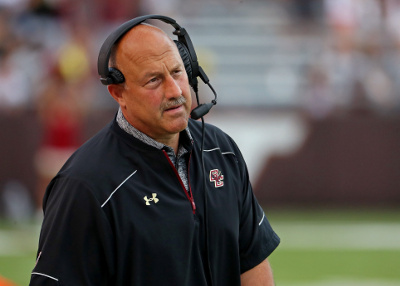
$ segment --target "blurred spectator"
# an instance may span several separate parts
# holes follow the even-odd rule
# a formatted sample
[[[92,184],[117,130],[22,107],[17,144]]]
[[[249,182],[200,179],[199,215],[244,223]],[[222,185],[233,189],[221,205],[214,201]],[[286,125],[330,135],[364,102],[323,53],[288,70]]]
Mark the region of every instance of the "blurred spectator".
[[[27,74],[16,64],[15,51],[19,45],[16,40],[12,38],[8,38],[6,41],[7,45],[3,45],[0,57],[0,111],[4,113],[13,112],[25,108],[30,96],[29,89],[29,82]]]
[[[25,7],[28,0],[0,0],[0,7],[5,8],[7,8],[14,12],[18,12]]]
[[[118,24],[123,21],[126,21],[133,18],[139,16],[140,12],[141,14],[140,8],[141,0],[92,0],[93,5],[99,5],[99,13],[101,20],[106,22],[110,24]]]
[[[396,94],[395,83],[398,77],[398,68],[393,68],[391,61],[387,59],[387,55],[391,55],[392,60],[399,59],[398,50],[394,51],[391,36],[385,21],[385,1],[370,0],[366,1],[355,0],[347,1],[325,0],[328,25],[331,29],[331,38],[336,47],[325,54],[327,61],[326,69],[332,82],[332,89],[342,108],[354,104],[359,107],[360,100],[372,110],[388,111],[394,107],[399,100]]]
[[[48,76],[46,80],[45,87],[37,98],[37,107],[38,113],[42,127],[43,135],[41,145],[36,155],[35,164],[38,176],[38,183],[36,195],[36,205],[39,211],[46,186],[62,166],[70,155],[79,147],[83,140],[84,122],[85,116],[88,112],[93,95],[90,78],[91,74],[90,67],[87,42],[85,41],[87,34],[75,32],[72,38],[61,48],[55,63],[54,70]]]
[[[330,86],[329,78],[326,72],[321,66],[316,65],[309,67],[306,71],[306,82],[305,91],[303,92],[304,96],[302,100],[303,106],[308,112],[312,119],[316,120],[325,118],[331,115],[335,108],[335,105]]]
[[[285,0],[287,9],[292,19],[293,25],[296,29],[296,32],[302,31],[307,32],[320,28],[324,13],[324,2],[319,0]]]
[[[2,206],[2,214],[7,218],[11,220],[15,223],[20,223],[28,220],[32,214],[33,210],[31,202],[31,195],[28,189],[21,182],[14,180],[10,180],[5,184],[4,189],[0,195],[1,195],[3,203]]]
[[[37,153],[35,160],[35,165],[38,176],[38,183],[36,197],[36,204],[39,210],[41,207],[41,202],[47,185],[71,154],[81,144],[82,126],[82,120],[83,112],[79,105],[79,94],[60,75],[54,74],[48,80],[46,87],[42,93],[38,98],[38,112],[42,126],[43,135],[41,145]]]
[[[346,37],[350,37],[366,29],[370,29],[371,27],[375,27],[380,23],[382,14],[381,13],[380,1],[376,0],[325,0],[325,9],[326,21],[333,31],[333,36]]]
[[[359,73],[361,56],[354,38],[346,37],[337,37],[326,43],[326,46],[319,57],[315,57],[315,64],[319,63],[323,71],[320,71],[326,75],[320,75],[323,77],[327,76],[326,80],[329,85],[330,92],[329,92],[331,99],[329,100],[335,107],[345,109],[350,105],[355,88],[355,84],[359,79]],[[314,80],[314,76],[309,79]],[[309,87],[313,87],[312,83]]]
[[[61,29],[61,17],[60,19],[61,11],[57,5],[57,1],[37,0],[28,0],[27,4],[24,10],[17,14],[15,16],[14,26],[17,34],[26,39],[26,43],[32,46],[39,48],[41,52],[46,53],[47,51],[57,49],[64,36]]]
[[[384,32],[377,31],[377,33],[370,33],[365,38],[360,49],[362,53],[363,59],[361,63],[360,74],[361,79],[360,80],[363,84],[365,92],[365,95],[371,104],[373,109],[379,112],[389,112],[396,104],[396,100],[394,80],[390,75],[388,67],[385,61],[385,55],[388,49],[387,42]]]
[[[180,0],[146,0],[141,2],[141,11],[145,14],[160,14],[168,16],[174,18],[177,16],[178,7]]]

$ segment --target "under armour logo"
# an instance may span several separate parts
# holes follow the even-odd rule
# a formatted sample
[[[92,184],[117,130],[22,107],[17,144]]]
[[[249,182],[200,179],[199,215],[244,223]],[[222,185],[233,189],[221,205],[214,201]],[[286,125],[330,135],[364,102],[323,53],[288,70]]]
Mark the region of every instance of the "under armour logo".
[[[221,172],[217,169],[214,169],[210,171],[210,182],[214,182],[215,187],[221,187],[225,184],[224,183],[223,181],[224,177]]]
[[[158,197],[157,199],[157,195],[156,193],[152,193],[152,198],[148,198],[146,195],[144,198],[145,202],[146,200],[146,205],[150,205],[150,202],[153,201],[155,202],[153,203],[158,203],[159,201]]]

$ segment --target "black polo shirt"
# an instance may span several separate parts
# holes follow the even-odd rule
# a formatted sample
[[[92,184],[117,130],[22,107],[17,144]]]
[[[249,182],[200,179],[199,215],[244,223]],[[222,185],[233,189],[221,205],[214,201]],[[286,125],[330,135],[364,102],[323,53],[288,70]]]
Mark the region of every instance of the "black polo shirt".
[[[30,285],[94,285],[144,285],[148,286],[157,285],[207,285],[210,267],[213,286],[240,285],[240,274],[259,264],[278,246],[279,239],[272,229],[252,191],[245,163],[239,150],[231,138],[214,126],[206,124],[204,159],[206,181],[203,176],[201,158],[201,124],[190,119],[189,126],[194,142],[185,146],[189,152],[189,193],[185,188],[176,170],[165,151],[150,146],[124,132],[114,120],[95,136],[75,152],[48,186],[44,200],[44,218],[39,243],[37,263],[33,271]],[[209,248],[206,252],[206,232],[208,239]],[[205,194],[208,198],[205,215]],[[206,195],[203,189],[206,182]]]

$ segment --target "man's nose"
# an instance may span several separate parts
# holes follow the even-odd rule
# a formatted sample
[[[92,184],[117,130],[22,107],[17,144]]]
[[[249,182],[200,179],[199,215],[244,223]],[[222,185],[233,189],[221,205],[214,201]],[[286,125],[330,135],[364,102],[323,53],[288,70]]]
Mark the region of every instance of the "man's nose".
[[[173,77],[169,75],[165,80],[165,88],[164,93],[165,91],[165,97],[170,98],[176,98],[181,96],[182,95],[182,91],[178,83]]]

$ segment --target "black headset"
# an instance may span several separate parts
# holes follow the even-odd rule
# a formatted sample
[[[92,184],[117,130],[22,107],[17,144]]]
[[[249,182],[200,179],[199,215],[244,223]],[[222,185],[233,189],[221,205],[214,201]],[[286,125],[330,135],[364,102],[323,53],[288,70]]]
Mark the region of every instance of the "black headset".
[[[172,18],[160,15],[146,15],[135,18],[124,23],[108,36],[101,47],[98,58],[98,72],[100,76],[100,80],[104,85],[117,84],[123,83],[125,80],[124,75],[117,69],[109,66],[109,61],[112,49],[119,39],[131,29],[143,22],[149,19],[157,19],[171,25],[175,28],[173,34],[177,36],[179,40],[174,40],[184,64],[185,69],[188,76],[190,86],[192,87],[196,94],[198,106],[191,111],[191,118],[196,120],[202,117],[209,112],[213,105],[216,105],[217,101],[217,95],[213,88],[209,83],[209,79],[199,64],[197,58],[192,42],[186,30],[182,27]],[[198,95],[198,82],[197,77],[200,77],[204,83],[210,87],[214,94],[214,99],[211,103],[203,104],[199,104]]]

